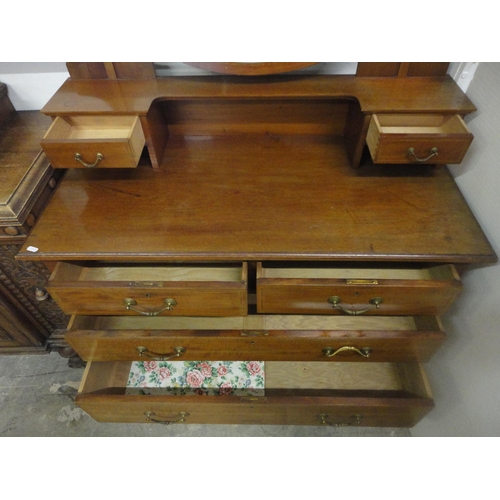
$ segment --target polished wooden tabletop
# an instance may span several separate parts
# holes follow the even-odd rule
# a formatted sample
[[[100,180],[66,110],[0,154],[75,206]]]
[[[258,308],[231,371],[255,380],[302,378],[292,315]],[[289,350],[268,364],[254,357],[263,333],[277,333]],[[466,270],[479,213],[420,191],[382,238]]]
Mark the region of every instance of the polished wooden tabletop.
[[[70,170],[20,252],[19,258],[47,260],[80,259],[134,261],[338,260],[391,261],[492,262],[497,258],[446,167],[393,167],[368,165],[355,170],[350,167],[342,138],[329,136],[282,136],[242,134],[230,136],[171,136],[160,170],[154,171],[146,158],[136,170]]]

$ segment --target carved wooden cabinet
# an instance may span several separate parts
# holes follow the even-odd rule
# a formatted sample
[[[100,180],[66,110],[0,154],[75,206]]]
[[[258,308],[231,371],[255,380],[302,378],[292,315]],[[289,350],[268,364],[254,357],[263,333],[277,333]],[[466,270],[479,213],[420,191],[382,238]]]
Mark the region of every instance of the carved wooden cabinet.
[[[50,271],[44,263],[16,261],[15,257],[36,221],[39,217],[58,183],[60,175],[54,171],[45,155],[41,151],[39,142],[42,131],[50,124],[50,120],[36,112],[15,112],[13,108],[0,129],[0,331],[0,354],[22,354],[46,352],[52,336],[58,331],[66,328],[69,319],[45,291],[45,285],[50,275]]]
[[[497,258],[445,166],[436,166],[436,156],[461,155],[472,136],[466,130],[429,125],[428,116],[440,115],[452,121],[476,109],[449,77],[381,78],[279,75],[262,77],[153,78],[146,80],[68,80],[42,111],[56,120],[86,115],[94,122],[129,115],[139,119],[146,146],[134,168],[103,168],[107,154],[95,148],[85,159],[86,169],[76,157],[85,144],[76,144],[62,165],[69,168],[52,200],[17,257],[21,261],[57,263],[46,288],[71,319],[65,339],[88,364],[76,402],[97,420],[117,422],[412,426],[434,407],[423,365],[446,340],[439,317],[445,313],[462,289],[461,275],[469,264],[494,262]],[[131,393],[127,387],[132,363],[146,360],[147,370],[176,361],[220,362],[265,363],[266,384],[258,395],[205,395],[165,392]],[[377,154],[371,126],[377,116],[410,116],[409,126],[398,124],[390,143],[411,132],[396,163]],[[424,159],[427,147],[439,151]]]

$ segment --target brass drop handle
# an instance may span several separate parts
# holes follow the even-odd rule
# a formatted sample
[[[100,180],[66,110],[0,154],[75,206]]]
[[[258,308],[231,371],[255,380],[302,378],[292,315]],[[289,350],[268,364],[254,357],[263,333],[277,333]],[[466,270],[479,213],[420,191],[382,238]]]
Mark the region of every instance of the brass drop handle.
[[[36,288],[35,291],[35,298],[38,302],[42,302],[49,298],[49,293],[45,290],[41,288]]]
[[[97,153],[95,162],[93,164],[87,163],[83,160],[82,155],[79,153],[75,153],[75,160],[79,162],[84,166],[88,168],[92,168],[96,166],[98,162],[104,159],[104,157],[101,153]]]
[[[185,421],[186,417],[188,417],[190,413],[184,412],[179,412],[178,416],[181,418],[171,417],[175,419],[165,420],[160,420],[156,418],[151,418],[156,414],[153,412],[145,412],[146,420],[148,422],[152,422],[167,425],[174,423],[186,422]]]
[[[423,163],[435,156],[438,156],[438,149],[439,148],[435,147],[430,149],[430,154],[428,157],[424,158],[418,158],[415,153],[415,149],[413,148],[409,148],[407,152],[409,157],[420,163]]]
[[[356,425],[361,425],[362,415],[354,415],[350,417],[351,421],[343,423],[332,423],[327,420],[329,416],[328,414],[321,414],[317,415],[320,420],[321,425],[327,425],[335,427],[349,426]]]
[[[353,352],[363,357],[368,358],[373,350],[367,347],[359,349],[353,346],[343,346],[335,350],[335,349],[328,347],[323,349],[322,352],[326,357],[332,357],[342,352],[346,352],[348,351]]]
[[[177,305],[177,303],[174,299],[168,298],[164,299],[164,307],[158,310],[154,311],[144,311],[139,309],[135,307],[138,303],[133,299],[129,298],[125,298],[124,302],[127,311],[132,310],[142,315],[147,316],[158,316],[162,312],[166,310],[168,311],[172,311],[173,307]]]
[[[379,297],[375,297],[370,300],[370,304],[373,306],[362,310],[350,310],[341,305],[341,298],[338,296],[332,296],[328,298],[328,302],[334,306],[332,307],[338,309],[346,314],[353,315],[360,315],[374,309],[379,309],[379,305],[383,303],[383,299]]]
[[[163,354],[154,352],[143,346],[139,346],[135,348],[139,353],[139,357],[147,357],[153,360],[158,361],[165,361],[174,358],[179,357],[186,352],[185,348],[181,346],[175,347],[173,353]]]

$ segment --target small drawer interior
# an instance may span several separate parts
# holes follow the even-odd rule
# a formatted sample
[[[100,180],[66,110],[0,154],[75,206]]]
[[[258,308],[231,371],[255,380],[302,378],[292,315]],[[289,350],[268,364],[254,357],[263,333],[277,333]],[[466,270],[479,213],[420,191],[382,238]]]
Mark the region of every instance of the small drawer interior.
[[[149,286],[166,282],[232,282],[237,283],[246,282],[246,264],[214,265],[205,265],[201,266],[176,264],[170,265],[165,264],[157,265],[150,264],[138,265],[108,265],[100,263],[78,263],[60,262],[56,268],[50,279],[50,284],[55,285],[61,283],[105,283],[118,282],[138,286]]]
[[[444,134],[448,135],[453,134],[461,134],[468,133],[468,129],[460,116],[456,115],[415,114],[382,114],[380,115],[373,115],[372,120],[381,134],[405,134],[420,135],[424,134],[439,135]]]
[[[290,266],[279,264],[271,264],[263,263],[260,267],[259,278],[280,279],[325,279],[360,280],[459,280],[459,276],[453,265],[440,265],[428,267],[402,267],[398,268],[376,267],[347,267],[330,265],[310,266]]]
[[[45,139],[67,141],[76,141],[103,139],[118,140],[126,140],[131,138],[136,131],[137,127],[140,127],[140,121],[138,117],[132,116],[69,116],[65,117],[57,117],[43,138]]]

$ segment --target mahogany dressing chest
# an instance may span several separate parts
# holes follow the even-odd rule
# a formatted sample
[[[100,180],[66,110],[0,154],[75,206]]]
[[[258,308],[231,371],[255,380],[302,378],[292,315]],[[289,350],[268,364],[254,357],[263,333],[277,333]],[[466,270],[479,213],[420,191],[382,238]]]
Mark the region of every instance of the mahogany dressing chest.
[[[269,67],[223,63],[218,75],[199,77],[155,77],[152,65],[115,63],[67,63],[71,75],[42,111],[54,120],[41,143],[54,168],[67,169],[58,189],[16,258],[56,264],[46,289],[66,314],[72,315],[65,340],[87,364],[76,403],[100,422],[126,422],[399,426],[411,427],[434,407],[423,365],[446,340],[440,319],[462,290],[461,275],[469,265],[495,262],[497,258],[444,164],[460,163],[472,139],[462,118],[476,109],[446,72],[447,64],[399,63],[396,72],[383,63],[359,64],[357,76],[272,74]],[[263,363],[266,381],[256,394],[128,391],[131,364],[145,360],[146,370],[176,362],[215,363]]]

